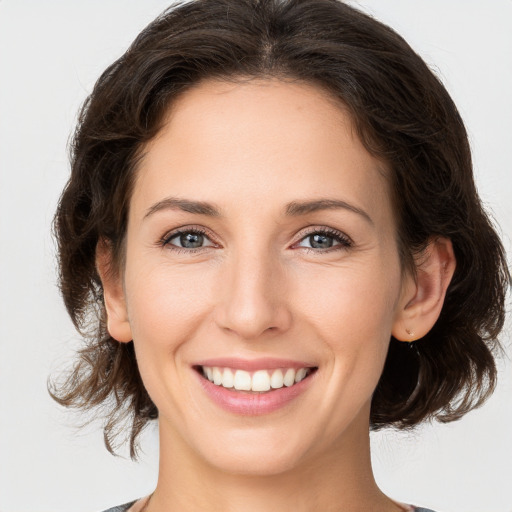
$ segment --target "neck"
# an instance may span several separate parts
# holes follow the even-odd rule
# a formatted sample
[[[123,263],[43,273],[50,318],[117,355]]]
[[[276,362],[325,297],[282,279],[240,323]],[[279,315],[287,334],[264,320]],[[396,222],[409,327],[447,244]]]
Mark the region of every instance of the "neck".
[[[386,512],[398,512],[403,510],[382,493],[375,483],[371,466],[369,434],[368,429],[354,428],[344,434],[330,450],[305,459],[291,469],[274,474],[243,474],[224,471],[204,461],[162,420],[160,426],[160,467],[158,484],[147,510],[188,512],[200,510],[206,512],[261,512],[271,510],[293,510],[297,512],[310,512],[314,510],[329,512],[361,512],[371,510]]]

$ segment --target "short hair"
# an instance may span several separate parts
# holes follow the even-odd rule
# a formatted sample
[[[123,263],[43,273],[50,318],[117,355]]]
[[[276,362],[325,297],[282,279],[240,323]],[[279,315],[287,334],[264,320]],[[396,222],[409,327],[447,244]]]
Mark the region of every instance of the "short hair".
[[[97,242],[107,240],[112,248],[114,262],[122,266],[123,243],[126,233],[128,208],[141,151],[158,132],[170,105],[193,85],[210,78],[234,81],[261,78],[289,79],[317,86],[344,104],[367,151],[388,165],[397,224],[399,252],[403,268],[414,271],[414,258],[435,237],[448,237],[452,241],[457,264],[439,319],[428,334],[412,346],[391,338],[384,370],[372,398],[370,421],[372,430],[387,426],[405,429],[432,418],[445,422],[455,420],[484,401],[496,386],[495,352],[500,346],[496,339],[504,324],[506,291],[511,281],[502,244],[481,204],[474,183],[470,149],[464,124],[448,92],[426,64],[396,32],[373,18],[337,0],[196,0],[174,4],[142,31],[124,55],[106,69],[82,107],[71,147],[71,175],[60,199],[53,225],[58,245],[61,290],[69,315],[86,340],[71,371],[60,384],[50,383],[51,395],[63,405],[85,409],[100,407],[105,414],[104,428],[106,447],[113,453],[122,424],[129,438],[131,457],[136,455],[137,437],[149,420],[157,418],[158,412],[144,387],[136,364],[133,343],[119,343],[108,334],[102,286],[94,261]]]

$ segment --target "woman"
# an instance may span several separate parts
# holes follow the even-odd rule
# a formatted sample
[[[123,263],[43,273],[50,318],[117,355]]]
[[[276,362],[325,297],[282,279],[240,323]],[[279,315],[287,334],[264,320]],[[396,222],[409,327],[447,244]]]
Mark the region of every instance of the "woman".
[[[387,498],[377,487],[371,469],[368,431],[387,426],[409,428],[431,417],[451,422],[483,402],[494,387],[496,372],[491,349],[503,324],[505,291],[510,279],[500,242],[481,207],[473,182],[468,137],[452,100],[424,63],[395,32],[344,4],[330,0],[205,0],[181,4],[165,13],[141,33],[125,55],[105,71],[83,109],[73,146],[72,173],[56,214],[62,289],[67,307],[78,329],[90,328],[92,311],[98,315],[90,343],[81,353],[70,379],[53,394],[65,406],[109,407],[104,435],[110,451],[121,420],[131,418],[130,445],[134,456],[137,436],[150,419],[160,418],[160,472],[156,490],[150,496],[118,508],[130,512],[176,510],[376,510],[381,511],[420,510]]]

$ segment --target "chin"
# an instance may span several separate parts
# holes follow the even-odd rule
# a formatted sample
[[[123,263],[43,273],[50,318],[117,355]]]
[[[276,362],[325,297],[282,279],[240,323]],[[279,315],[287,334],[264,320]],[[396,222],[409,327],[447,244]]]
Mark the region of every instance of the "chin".
[[[292,470],[298,466],[299,462],[297,457],[291,457],[284,454],[254,452],[249,454],[244,453],[240,454],[236,453],[228,454],[224,457],[210,461],[210,463],[223,472],[230,474],[237,475],[260,477],[273,476],[285,473]]]
[[[275,436],[254,435],[253,433],[242,432],[228,435],[226,439],[213,438],[210,442],[203,438],[203,446],[199,446],[200,456],[210,465],[226,473],[251,476],[269,476],[284,473],[299,466],[305,455],[303,444],[299,440],[283,439],[282,432]]]

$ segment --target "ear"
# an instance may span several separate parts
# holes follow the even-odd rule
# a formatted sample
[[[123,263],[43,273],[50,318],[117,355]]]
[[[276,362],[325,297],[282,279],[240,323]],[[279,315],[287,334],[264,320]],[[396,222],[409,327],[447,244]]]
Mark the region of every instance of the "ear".
[[[126,343],[132,340],[131,328],[129,323],[124,290],[121,275],[118,269],[114,267],[111,246],[107,241],[102,239],[98,243],[96,247],[96,267],[102,283],[105,307],[107,318],[107,328],[110,335],[115,339],[120,342]]]
[[[431,239],[425,250],[415,259],[416,271],[416,276],[407,275],[403,284],[402,291],[393,326],[392,335],[400,341],[413,341],[426,335],[438,319],[442,309],[447,289],[455,270],[456,262],[451,241],[443,237]]]

